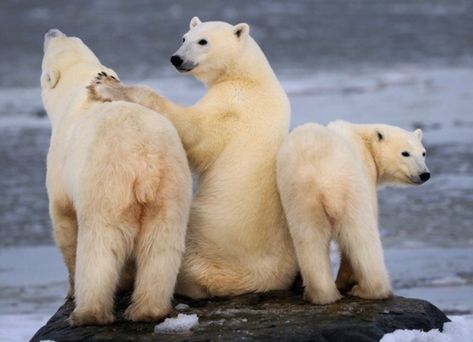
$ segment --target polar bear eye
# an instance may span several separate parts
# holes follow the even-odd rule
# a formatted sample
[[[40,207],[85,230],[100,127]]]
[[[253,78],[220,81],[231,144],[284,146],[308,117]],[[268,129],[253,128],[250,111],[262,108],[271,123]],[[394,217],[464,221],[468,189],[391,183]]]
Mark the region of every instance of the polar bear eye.
[[[426,154],[425,150],[422,154],[423,158],[424,156],[425,158]]]
[[[198,41],[198,44],[201,45],[206,45],[207,44],[207,40],[203,39],[202,39]]]
[[[410,156],[410,153],[406,151],[403,151],[401,154],[403,155],[401,156],[408,157]]]
[[[183,36],[182,41],[183,42],[185,42],[185,38]]]

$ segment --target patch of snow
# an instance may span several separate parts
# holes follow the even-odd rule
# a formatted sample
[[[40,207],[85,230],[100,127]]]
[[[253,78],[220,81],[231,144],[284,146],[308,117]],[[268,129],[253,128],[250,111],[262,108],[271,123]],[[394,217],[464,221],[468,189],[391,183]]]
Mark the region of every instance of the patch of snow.
[[[391,333],[384,335],[380,342],[462,342],[473,341],[473,316],[450,316],[451,321],[444,324],[442,333],[439,329],[435,329],[425,332],[418,330],[397,330]]]
[[[178,314],[177,318],[168,318],[163,322],[155,326],[154,331],[156,333],[184,332],[188,331],[192,328],[198,325],[199,321],[197,314],[186,315],[188,314]]]

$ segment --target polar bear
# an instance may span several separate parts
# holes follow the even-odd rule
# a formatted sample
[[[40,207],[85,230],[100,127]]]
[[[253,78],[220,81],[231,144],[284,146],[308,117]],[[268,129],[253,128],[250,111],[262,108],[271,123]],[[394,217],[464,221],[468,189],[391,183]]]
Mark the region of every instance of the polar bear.
[[[170,122],[159,114],[139,105],[125,102],[101,103],[90,101],[86,87],[98,71],[104,70],[115,78],[115,72],[105,67],[80,39],[67,36],[54,28],[45,35],[41,82],[43,102],[52,124],[52,135],[47,161],[47,187],[50,204],[50,212],[55,240],[62,253],[69,272],[71,297],[74,293],[76,307],[70,318],[72,325],[107,324],[114,320],[113,312],[114,296],[124,264],[134,262],[136,266],[135,286],[131,303],[124,316],[133,321],[158,320],[168,314],[185,244],[185,237],[192,196],[192,182],[190,170],[179,136]]]
[[[194,298],[229,295],[289,288],[297,272],[297,262],[276,186],[276,155],[282,140],[288,133],[290,114],[290,107],[288,99],[265,56],[257,44],[249,34],[250,29],[247,23],[233,25],[223,22],[202,22],[195,16],[190,23],[190,29],[183,37],[183,44],[171,58],[172,63],[178,71],[195,76],[208,87],[206,94],[194,105],[186,107],[173,103],[149,88],[137,86],[127,86],[109,77],[102,77],[98,84],[92,84],[92,96],[100,101],[125,100],[138,103],[162,113],[175,125],[186,150],[188,158],[198,177],[197,191],[192,205],[186,250],[176,292]]]
[[[277,159],[277,176],[278,186],[294,244],[305,287],[305,299],[316,304],[332,303],[342,297],[337,288],[343,291],[351,290],[350,295],[371,299],[382,299],[390,296],[391,288],[384,261],[377,220],[377,186],[385,184],[422,184],[431,177],[425,163],[426,152],[421,142],[422,132],[419,128],[412,133],[394,126],[384,125],[357,125],[342,121],[336,121],[325,127],[315,124],[307,124],[293,130],[283,143]],[[341,264],[336,283],[332,279],[329,248],[331,239],[338,241],[341,251]]]

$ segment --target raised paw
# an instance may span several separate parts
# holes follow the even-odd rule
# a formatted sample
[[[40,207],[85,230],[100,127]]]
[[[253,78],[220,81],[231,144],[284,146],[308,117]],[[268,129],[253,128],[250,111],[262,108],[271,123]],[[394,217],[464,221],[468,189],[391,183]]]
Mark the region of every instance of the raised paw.
[[[124,317],[128,320],[139,322],[157,322],[162,320],[172,312],[172,308],[170,307],[163,308],[154,306],[140,306],[131,304],[124,313]]]
[[[85,311],[81,312],[74,310],[70,316],[68,320],[71,325],[74,326],[97,325],[105,325],[113,323],[115,319],[113,313],[109,312],[105,312],[101,310],[93,311]]]
[[[94,80],[87,86],[89,96],[91,100],[102,102],[108,102],[122,100],[127,100],[126,94],[125,87],[117,78],[103,71],[98,73]]]

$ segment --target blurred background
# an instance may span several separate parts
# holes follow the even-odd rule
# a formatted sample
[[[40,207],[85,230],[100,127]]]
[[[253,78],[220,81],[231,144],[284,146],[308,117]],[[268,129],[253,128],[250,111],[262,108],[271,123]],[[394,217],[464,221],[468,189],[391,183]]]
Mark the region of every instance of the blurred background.
[[[45,187],[45,160],[49,142],[50,126],[41,105],[39,82],[43,36],[48,29],[57,27],[67,34],[80,37],[98,56],[104,64],[116,70],[123,81],[148,84],[179,103],[190,104],[204,93],[204,87],[191,78],[177,75],[168,59],[178,47],[192,16],[197,15],[203,20],[221,20],[233,23],[246,22],[250,24],[251,34],[261,46],[290,97],[292,106],[292,127],[310,121],[327,123],[338,118],[360,123],[389,123],[408,129],[422,127],[432,179],[424,185],[414,188],[384,189],[380,191],[380,226],[388,267],[397,294],[428,299],[451,315],[472,314],[473,307],[473,2],[458,0],[399,0],[237,1],[166,1],[44,0],[40,1],[2,0],[0,4],[0,236],[0,341],[23,341],[28,339],[62,303],[66,287],[66,273],[61,258],[52,242]]]

